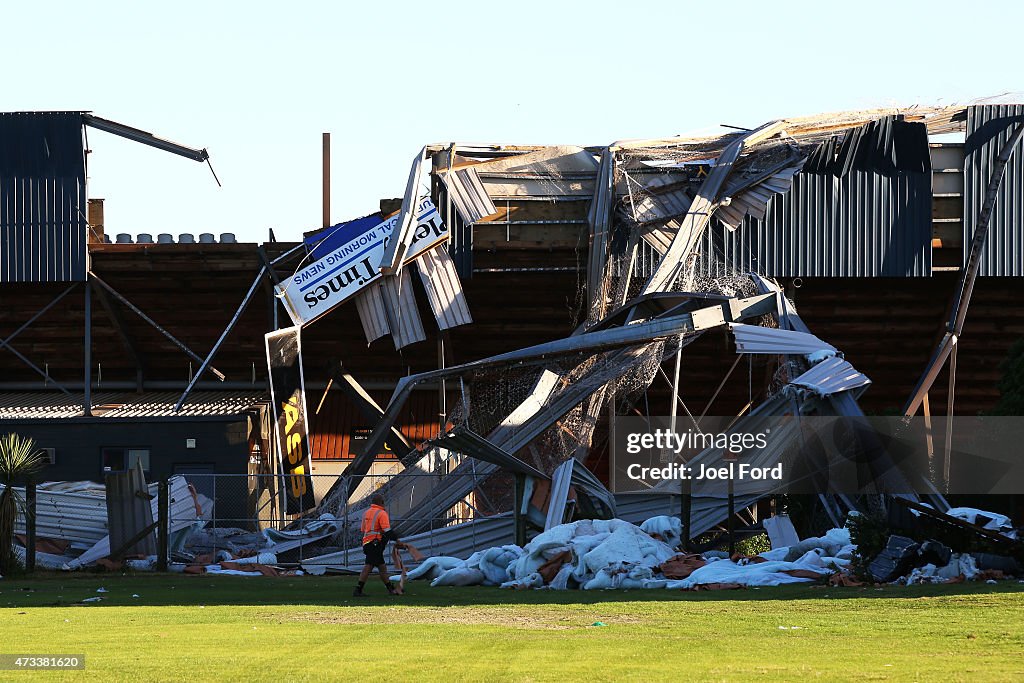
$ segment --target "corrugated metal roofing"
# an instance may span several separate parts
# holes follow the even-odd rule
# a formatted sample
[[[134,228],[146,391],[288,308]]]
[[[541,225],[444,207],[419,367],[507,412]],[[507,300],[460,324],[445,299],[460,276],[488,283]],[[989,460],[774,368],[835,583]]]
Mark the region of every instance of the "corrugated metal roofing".
[[[835,354],[837,349],[814,335],[814,334],[731,322],[728,326],[735,338],[737,354],[760,354],[805,355],[823,351]]]
[[[438,174],[444,183],[453,202],[463,220],[468,223],[475,223],[483,218],[494,214],[497,210],[485,189],[476,169],[471,166],[451,170]]]
[[[932,261],[932,212],[931,177],[927,133],[924,124],[910,123],[887,117],[822,143],[793,178],[790,191],[771,197],[763,220],[747,216],[738,231],[721,224],[711,226],[702,237],[702,251],[715,257],[702,260],[703,275],[715,276],[750,270],[774,277],[817,276],[840,277],[895,277],[930,276]],[[649,246],[638,253],[638,267],[647,269],[656,258],[654,249]],[[728,264],[728,273],[723,270],[722,263]]]
[[[382,282],[378,282],[371,285],[356,295],[355,300],[356,306],[368,345],[390,332],[382,291]]]
[[[239,415],[266,398],[263,391],[194,391],[178,413],[172,411],[181,393],[176,391],[136,393],[132,391],[102,392],[92,394],[94,417],[109,418],[190,417],[225,416]],[[0,393],[0,420],[47,419],[61,419],[82,416],[82,402],[62,393],[37,391],[33,392],[10,392]]]
[[[1024,121],[1024,104],[1010,105],[981,105],[969,107],[967,113],[967,129],[965,147],[963,220],[965,245],[970,245],[978,216],[981,211],[995,160],[1016,125]],[[981,255],[979,275],[1012,276],[1024,276],[1024,146],[1018,143],[1006,166],[1005,173],[993,206],[986,243]],[[965,247],[964,258],[966,263],[967,251]]]
[[[395,348],[399,350],[411,344],[425,340],[426,336],[415,298],[412,281],[408,269],[404,269],[395,276],[386,276],[381,282],[382,298],[387,315]]]
[[[472,318],[454,262],[444,247],[424,252],[417,261],[417,268],[431,308],[440,329],[445,330],[458,326],[472,323]]]
[[[839,357],[834,356],[819,363],[789,383],[792,385],[808,389],[823,397],[827,397],[840,392],[852,390],[870,385],[871,381],[868,377],[856,370],[850,363]]]
[[[81,112],[21,112],[17,113],[0,113],[0,282],[40,282],[85,281],[87,268],[86,171]]]
[[[729,204],[720,206],[716,212],[716,217],[724,224],[733,230],[738,229],[742,226],[744,217],[749,216],[759,220],[764,218],[767,212],[767,206],[773,196],[787,192],[792,186],[793,179],[803,165],[802,160],[800,163],[784,168],[746,190],[732,197]]]

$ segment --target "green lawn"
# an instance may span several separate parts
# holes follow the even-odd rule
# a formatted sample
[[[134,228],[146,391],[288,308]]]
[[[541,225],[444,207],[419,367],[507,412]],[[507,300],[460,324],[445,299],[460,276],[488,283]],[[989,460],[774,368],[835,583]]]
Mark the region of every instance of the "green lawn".
[[[1024,680],[1024,584],[1010,582],[931,587],[846,589],[800,586],[708,593],[656,591],[563,592],[515,592],[486,588],[436,588],[414,583],[406,597],[386,597],[379,582],[369,583],[370,599],[352,599],[352,577],[241,578],[172,575],[114,576],[84,574],[0,580],[0,653],[85,653],[86,671],[0,674],[6,680],[224,680],[243,681],[350,680],[556,680],[571,681],[616,680]],[[85,606],[75,603],[98,594],[105,600]]]

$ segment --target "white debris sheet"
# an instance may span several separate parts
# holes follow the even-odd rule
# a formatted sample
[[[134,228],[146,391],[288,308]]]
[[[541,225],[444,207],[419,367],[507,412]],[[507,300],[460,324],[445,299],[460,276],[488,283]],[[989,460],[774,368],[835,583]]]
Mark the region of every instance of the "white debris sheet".
[[[812,582],[849,567],[854,549],[847,529],[833,529],[821,538],[805,540],[802,545],[810,546],[795,559],[786,561],[791,548],[778,548],[755,558],[742,558],[735,562],[709,554],[703,559],[708,562],[683,579],[667,579],[658,567],[677,556],[676,549],[651,535],[679,541],[678,518],[658,517],[647,520],[640,528],[622,520],[583,520],[557,526],[540,534],[523,548],[507,545],[477,552],[465,560],[442,556],[429,558],[407,574],[407,580],[426,579],[434,586],[463,586],[480,585],[522,589],[532,588],[567,589],[690,589],[710,585],[770,586],[786,583]]]
[[[984,529],[997,532],[1011,539],[1016,539],[1017,535],[1011,519],[1004,515],[968,507],[958,507],[947,510],[946,514],[972,524],[980,525]]]

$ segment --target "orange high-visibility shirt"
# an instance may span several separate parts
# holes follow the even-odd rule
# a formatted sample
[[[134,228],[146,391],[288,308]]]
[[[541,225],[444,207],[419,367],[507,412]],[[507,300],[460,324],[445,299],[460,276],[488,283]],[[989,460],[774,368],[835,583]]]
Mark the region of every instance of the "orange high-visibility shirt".
[[[361,526],[361,531],[363,535],[362,541],[363,545],[382,538],[382,533],[390,530],[390,520],[387,512],[383,507],[376,505],[371,505],[364,514]]]

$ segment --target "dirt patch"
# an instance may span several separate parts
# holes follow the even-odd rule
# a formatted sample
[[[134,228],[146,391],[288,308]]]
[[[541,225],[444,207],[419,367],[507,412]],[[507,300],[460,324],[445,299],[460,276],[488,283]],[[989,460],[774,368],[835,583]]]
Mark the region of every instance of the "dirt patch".
[[[588,627],[599,621],[608,624],[632,623],[640,620],[631,617],[603,615],[597,612],[578,612],[568,614],[562,610],[548,610],[531,606],[527,608],[509,607],[468,607],[428,608],[411,607],[374,607],[358,609],[340,608],[336,610],[299,612],[289,615],[289,620],[325,624],[362,625],[393,624],[490,625],[535,630],[567,630]]]

